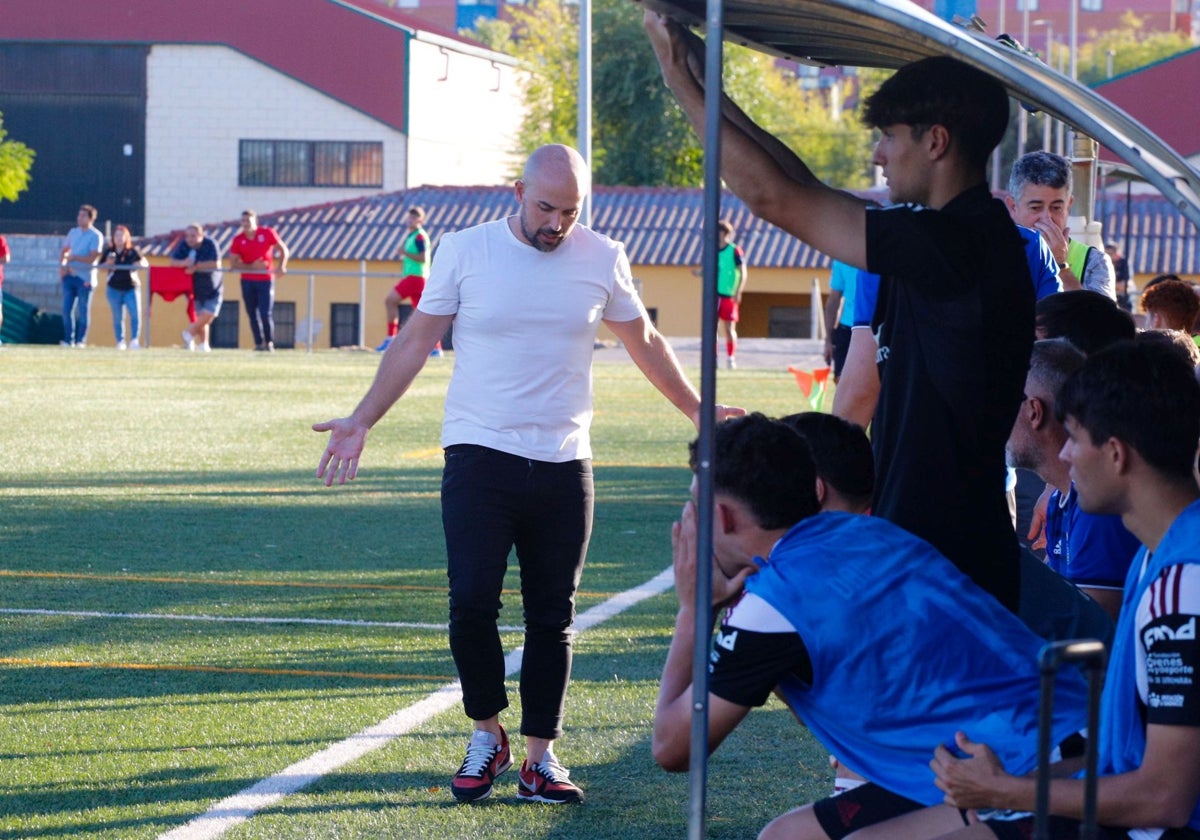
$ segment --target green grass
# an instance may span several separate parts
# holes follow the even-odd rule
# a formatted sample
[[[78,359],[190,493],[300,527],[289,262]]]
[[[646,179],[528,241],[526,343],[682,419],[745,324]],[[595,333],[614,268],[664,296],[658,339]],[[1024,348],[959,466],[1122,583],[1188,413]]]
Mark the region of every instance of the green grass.
[[[328,490],[313,475],[324,441],[308,425],[349,411],[372,379],[378,356],[346,352],[194,355],[163,350],[128,353],[6,346],[0,353],[0,453],[0,838],[150,838],[178,826],[218,801],[410,705],[445,684],[455,674],[442,629],[446,614],[444,558],[438,506],[441,404],[451,364],[435,361],[370,437],[357,482]],[[589,796],[581,808],[520,807],[511,773],[502,780],[494,800],[472,808],[452,805],[447,782],[461,758],[469,724],[456,707],[230,830],[228,838],[629,838],[686,836],[687,779],[658,770],[649,753],[649,724],[675,609],[673,592],[652,599],[579,636],[561,755]],[[689,425],[626,363],[596,368],[596,525],[578,605],[581,611],[654,576],[669,565],[669,526],[686,495]],[[709,837],[751,837],[775,814],[824,794],[830,784],[825,753],[775,702],[750,716],[710,762]],[[740,370],[719,380],[720,401],[776,414],[802,409],[798,390],[786,371]],[[138,615],[409,623],[417,626],[164,620]],[[506,594],[503,625],[521,625],[519,596]],[[513,679],[505,721],[515,731],[520,709]],[[520,643],[519,633],[505,633],[506,648]]]

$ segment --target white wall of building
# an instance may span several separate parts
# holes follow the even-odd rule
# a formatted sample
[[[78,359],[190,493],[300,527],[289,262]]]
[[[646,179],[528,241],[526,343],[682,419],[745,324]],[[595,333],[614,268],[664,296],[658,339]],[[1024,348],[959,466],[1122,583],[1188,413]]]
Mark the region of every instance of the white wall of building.
[[[509,64],[491,61],[482,56],[455,52],[417,37],[410,44],[410,108],[408,150],[408,186],[435,185],[493,185],[510,183],[521,162],[513,152],[524,111],[518,70]]]
[[[340,200],[378,191],[406,189],[406,137],[400,132],[237,51],[221,46],[157,45],[151,49],[147,67],[146,170],[146,234],[153,235],[181,228],[191,221],[214,222],[236,218],[244,208],[252,208],[261,213]],[[238,151],[240,139],[366,141],[383,142],[384,184],[382,190],[317,187],[238,187]],[[380,84],[403,84],[399,80],[380,80]]]
[[[146,172],[146,235],[177,230],[192,221],[215,222],[236,218],[245,207],[264,213],[424,185],[490,185],[510,182],[516,165],[513,150],[522,112],[517,72],[513,66],[417,39],[411,41],[408,136],[231,48],[213,45],[154,45],[147,65]],[[367,141],[383,143],[384,183],[381,189],[310,187],[238,187],[238,148],[240,139]],[[404,79],[379,80],[380,84],[404,84]]]

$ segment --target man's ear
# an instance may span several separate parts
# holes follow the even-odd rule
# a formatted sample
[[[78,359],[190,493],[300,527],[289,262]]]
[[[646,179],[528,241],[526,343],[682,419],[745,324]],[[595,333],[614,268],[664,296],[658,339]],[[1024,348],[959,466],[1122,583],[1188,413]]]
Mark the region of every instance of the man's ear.
[[[828,493],[828,487],[822,478],[818,477],[816,479],[816,494],[820,509],[824,507]]]
[[[722,502],[717,502],[715,506],[716,520],[715,527],[719,529],[721,533],[726,534],[732,533],[737,530],[738,524],[738,514],[736,510],[730,506]]]
[[[1042,430],[1047,423],[1049,418],[1048,408],[1041,398],[1035,397],[1029,397],[1025,402],[1022,409],[1027,415],[1030,428],[1036,431]]]
[[[945,157],[951,147],[951,138],[949,130],[945,126],[938,124],[934,124],[927,129],[923,137],[924,143],[928,151],[930,160],[935,161]]]
[[[1127,474],[1132,467],[1136,452],[1124,441],[1115,437],[1111,437],[1100,446],[1107,461],[1117,475]]]

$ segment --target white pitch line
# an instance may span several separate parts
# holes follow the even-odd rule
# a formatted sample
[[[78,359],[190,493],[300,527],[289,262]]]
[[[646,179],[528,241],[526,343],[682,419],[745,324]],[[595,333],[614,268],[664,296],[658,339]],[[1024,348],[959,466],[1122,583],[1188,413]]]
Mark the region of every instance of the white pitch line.
[[[215,804],[205,813],[177,828],[160,835],[158,840],[212,840],[286,797],[299,791],[326,775],[359,758],[382,747],[437,715],[454,707],[461,701],[461,684],[456,680],[412,705],[398,711],[383,721],[359,732]],[[669,568],[646,583],[617,595],[577,616],[574,626],[579,631],[592,628],[640,602],[668,590],[673,584],[673,570]],[[519,670],[523,648],[516,648],[505,657],[505,676],[510,676]]]
[[[247,617],[182,614],[140,613],[123,613],[88,611],[71,611],[39,609],[0,608],[0,615],[29,615],[55,617],[100,618],[104,619],[190,621],[222,623],[279,624],[321,625],[326,626],[371,627],[446,631],[448,624],[303,618],[299,617]],[[501,625],[498,630],[503,633],[522,632],[524,627]]]

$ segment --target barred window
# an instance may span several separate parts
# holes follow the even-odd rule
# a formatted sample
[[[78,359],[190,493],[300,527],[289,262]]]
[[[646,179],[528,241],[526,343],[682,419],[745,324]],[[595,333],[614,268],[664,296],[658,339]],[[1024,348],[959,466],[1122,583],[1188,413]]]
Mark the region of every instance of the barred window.
[[[379,142],[340,141],[254,140],[240,140],[239,145],[239,186],[383,187],[383,144]]]

